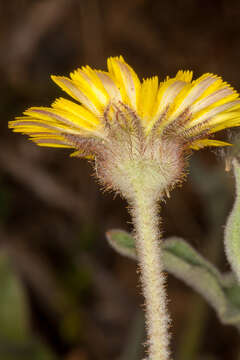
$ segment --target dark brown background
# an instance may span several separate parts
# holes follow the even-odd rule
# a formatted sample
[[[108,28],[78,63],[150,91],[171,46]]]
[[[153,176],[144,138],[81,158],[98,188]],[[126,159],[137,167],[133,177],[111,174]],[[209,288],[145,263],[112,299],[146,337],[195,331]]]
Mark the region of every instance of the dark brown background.
[[[38,148],[23,137],[8,130],[7,122],[26,108],[35,105],[48,105],[62,93],[50,80],[49,74],[67,74],[77,67],[87,64],[95,68],[106,69],[106,57],[122,54],[142,78],[157,74],[161,79],[168,75],[172,76],[180,69],[193,69],[196,77],[205,72],[212,72],[222,76],[240,91],[240,5],[238,0],[199,1],[95,0],[82,1],[78,0],[1,0],[0,5],[0,110],[1,116],[0,151],[0,250],[8,257],[25,293],[30,314],[30,334],[41,338],[43,343],[60,359],[68,360],[141,359],[139,345],[142,341],[143,323],[140,308],[142,301],[137,280],[135,263],[121,257],[110,248],[105,239],[105,231],[111,228],[132,229],[124,200],[101,192],[91,175],[92,171],[87,161],[69,158],[67,150]],[[221,156],[208,149],[193,154],[188,178],[181,188],[174,191],[162,210],[164,236],[176,235],[184,237],[198,250],[223,270],[229,269],[223,251],[223,229],[227,215],[232,205],[234,186],[232,175],[224,172],[224,162]],[[176,360],[193,360],[238,359],[240,355],[239,336],[234,328],[222,326],[211,309],[190,289],[169,275],[168,281],[169,305],[172,318],[172,351]],[[0,359],[8,359],[2,348],[3,342],[0,335]],[[16,352],[15,359],[26,359],[21,352]],[[132,349],[137,352],[136,357],[129,355]],[[9,352],[15,345],[8,342]]]

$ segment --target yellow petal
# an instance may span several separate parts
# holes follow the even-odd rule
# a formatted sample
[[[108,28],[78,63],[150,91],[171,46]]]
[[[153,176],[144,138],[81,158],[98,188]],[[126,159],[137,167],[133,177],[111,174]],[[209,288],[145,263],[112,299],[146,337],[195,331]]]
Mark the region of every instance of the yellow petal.
[[[51,76],[52,80],[66,92],[75,99],[84,105],[84,106],[95,114],[100,115],[100,111],[99,110],[92,101],[88,98],[78,86],[76,83],[66,77],[58,76]]]
[[[197,79],[190,84],[192,85],[188,87],[188,91],[186,92],[180,93],[180,94],[175,105],[175,111],[171,114],[171,118],[175,118],[177,117],[189,107],[197,100],[201,100],[199,99],[203,96],[206,96],[213,92],[216,89],[222,84],[222,80],[215,75],[211,74],[204,74],[204,75]]]
[[[62,124],[52,123],[43,120],[39,120],[33,119],[26,117],[21,117],[23,118],[18,118],[14,121],[10,122],[9,126],[11,129],[12,127],[14,132],[21,132],[26,134],[31,133],[39,132],[50,133],[54,132],[55,134],[56,132],[60,133],[79,134],[79,130],[74,129],[63,125]]]
[[[140,91],[138,101],[137,108],[137,112],[144,123],[146,125],[149,120],[151,119],[156,101],[156,99],[158,88],[158,79],[157,77],[153,77],[145,80],[143,80]]]
[[[211,139],[201,139],[193,142],[190,147],[195,150],[198,150],[204,147],[211,146],[217,147],[220,146],[231,146],[232,144],[223,141]]]
[[[113,79],[111,75],[109,73],[101,71],[97,71],[96,73],[97,75],[101,81],[105,89],[111,98],[111,100],[118,102],[119,101],[123,101],[120,91]]]
[[[121,57],[108,58],[108,69],[110,74],[113,78],[117,85],[120,91],[123,102],[131,106],[135,111],[137,108],[137,101],[139,94],[141,84],[139,79],[137,75],[131,67],[124,61],[123,57],[119,56]]]
[[[156,103],[154,108],[152,121],[150,121],[147,127],[148,131],[152,127],[155,122],[163,116],[168,109],[168,114],[162,122],[160,127],[166,126],[170,122],[169,113],[174,109],[175,105],[175,101],[179,94],[183,92],[183,91],[187,91],[190,85],[184,81],[174,78],[167,80],[160,84],[157,96]]]
[[[192,126],[203,123],[204,121],[208,120],[208,126],[212,126],[225,120],[225,118],[231,118],[231,113],[226,111],[229,110],[233,110],[233,108],[237,106],[240,108],[240,100],[238,100],[228,101],[232,99],[232,95],[230,95],[227,99],[225,103],[221,104],[222,101],[219,102],[221,105],[216,104],[208,108],[203,110],[197,114],[187,126],[189,128]]]
[[[62,108],[57,108],[37,107],[32,107],[24,112],[24,116],[25,115],[38,119],[40,119],[48,121],[52,123],[54,121],[63,124],[67,125],[69,127],[77,128],[82,130],[86,130],[87,131],[96,129],[96,125],[95,125],[84,120],[84,118],[69,112]]]
[[[178,80],[183,81],[187,83],[191,82],[193,76],[193,72],[188,70],[187,71],[179,70],[176,75],[175,79]]]
[[[74,148],[74,146],[68,143],[62,136],[52,135],[44,135],[42,136],[36,137],[30,139],[37,144],[37,145],[47,147],[55,147],[70,148]]]
[[[75,120],[77,116],[78,121],[78,125],[84,128],[84,127],[88,127],[89,125],[92,127],[96,127],[100,125],[100,123],[99,118],[90,111],[85,108],[84,107],[73,102],[63,98],[58,98],[52,105],[52,107],[57,110],[63,111],[70,114],[70,119],[72,114],[73,115]]]
[[[202,97],[201,100],[198,101],[191,105],[191,113],[194,115],[200,111],[204,110],[209,108],[209,106],[213,106],[212,107],[221,105],[225,103],[233,100],[237,98],[239,96],[238,95],[233,89],[229,87],[227,87],[219,89],[206,97]]]
[[[70,74],[70,76],[73,82],[95,106],[99,112],[102,112],[109,102],[110,98],[101,81],[97,75],[96,71],[87,66],[77,70]]]
[[[93,155],[85,155],[83,150],[77,150],[70,154],[71,157],[83,157],[90,160],[94,160],[95,156]]]

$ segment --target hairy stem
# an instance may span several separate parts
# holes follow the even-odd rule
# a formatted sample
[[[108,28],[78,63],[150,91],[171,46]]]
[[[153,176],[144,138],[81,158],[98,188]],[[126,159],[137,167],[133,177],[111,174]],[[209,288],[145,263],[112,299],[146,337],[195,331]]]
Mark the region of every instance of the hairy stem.
[[[168,328],[169,324],[169,318],[166,305],[165,276],[163,272],[162,253],[159,229],[159,222],[157,201],[146,194],[143,188],[135,193],[132,210],[136,235],[136,246],[137,254],[140,270],[140,275],[143,293],[145,300],[146,322],[147,327],[149,360],[166,360],[170,357],[168,348],[169,342]]]

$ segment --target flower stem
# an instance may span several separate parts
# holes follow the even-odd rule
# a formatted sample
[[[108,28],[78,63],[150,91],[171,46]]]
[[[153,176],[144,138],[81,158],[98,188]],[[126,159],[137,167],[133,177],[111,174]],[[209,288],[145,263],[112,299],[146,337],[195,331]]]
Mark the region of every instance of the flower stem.
[[[146,323],[147,327],[149,360],[167,360],[169,357],[169,337],[168,333],[169,319],[166,303],[165,276],[163,273],[162,254],[161,243],[159,229],[158,205],[155,198],[150,198],[142,189],[135,193],[134,200],[132,203],[132,212],[134,221],[136,236],[136,246],[138,259],[140,270],[140,275],[144,298],[145,298]]]

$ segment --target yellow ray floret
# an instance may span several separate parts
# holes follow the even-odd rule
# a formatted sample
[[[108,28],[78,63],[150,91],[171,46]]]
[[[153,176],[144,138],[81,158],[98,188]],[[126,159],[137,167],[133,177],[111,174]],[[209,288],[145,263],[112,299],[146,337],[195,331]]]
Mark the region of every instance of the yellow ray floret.
[[[92,101],[89,99],[87,95],[83,93],[83,91],[79,88],[78,84],[77,84],[70,79],[66,77],[58,76],[53,76],[52,74],[51,78],[55,83],[76,100],[80,102],[80,103],[91,111],[95,114],[99,114],[99,111]]]
[[[187,83],[191,82],[193,76],[193,72],[192,71],[188,71],[187,69],[187,71],[179,70],[176,75],[176,80],[178,80],[183,81]]]
[[[173,107],[174,108],[179,95],[183,96],[187,92],[191,85],[190,83],[179,79],[180,78],[176,77],[171,79],[167,78],[164,82],[160,84],[155,105],[153,116],[148,125],[146,126],[149,131],[154,124],[159,119],[165,115],[163,120],[162,118],[162,125],[165,125],[170,122],[169,114]]]
[[[122,98],[123,102],[129,105],[135,110],[137,110],[137,103],[139,95],[141,84],[139,79],[137,75],[131,67],[124,61],[123,57],[121,57],[109,58],[107,63],[109,72],[113,78],[119,88]]]
[[[157,100],[156,97],[157,97],[158,87],[158,79],[156,76],[145,80],[144,79],[140,88],[137,106],[137,112],[140,117],[143,121],[145,125],[146,126],[152,118],[153,116],[154,107]]]
[[[75,147],[69,139],[73,136],[107,139],[106,121],[117,121],[118,117],[114,115],[118,108],[121,113],[126,112],[125,117],[129,122],[131,111],[138,120],[144,131],[145,139],[157,125],[158,136],[162,136],[170,127],[176,136],[182,136],[189,141],[189,148],[199,149],[205,146],[224,146],[228,143],[206,138],[208,135],[230,127],[240,126],[240,101],[238,93],[219,77],[213,74],[207,73],[192,81],[193,72],[180,70],[173,78],[167,77],[165,81],[159,83],[157,76],[140,81],[134,70],[126,63],[122,56],[109,58],[107,63],[108,71],[94,70],[88,66],[78,69],[70,74],[70,77],[52,76],[53,81],[72,97],[76,102],[62,98],[57,99],[50,107],[33,107],[25,111],[23,116],[9,122],[9,126],[13,131],[28,134],[33,141],[42,146],[67,147]],[[206,133],[205,138],[200,135]]]
[[[208,146],[212,146],[216,147],[221,146],[231,146],[231,144],[230,143],[218,140],[210,139],[200,139],[202,140],[197,140],[192,143],[190,147],[194,150],[198,150],[204,147]]]
[[[101,81],[97,75],[96,71],[95,71],[88,67],[82,67],[82,69],[79,69],[70,74],[70,76],[73,82],[87,97],[99,112],[102,112],[105,107],[106,107],[108,103],[110,98]]]

